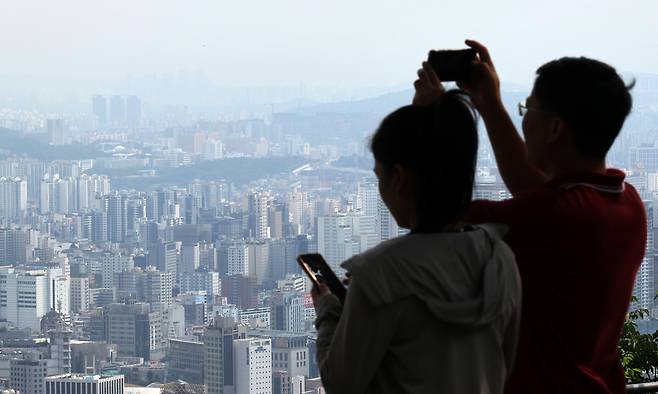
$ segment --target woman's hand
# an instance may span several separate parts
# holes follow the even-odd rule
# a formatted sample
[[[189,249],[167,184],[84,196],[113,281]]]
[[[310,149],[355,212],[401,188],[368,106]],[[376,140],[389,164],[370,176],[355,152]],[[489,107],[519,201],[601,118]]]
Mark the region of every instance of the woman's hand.
[[[315,284],[313,286],[311,290],[311,294],[313,302],[315,307],[317,307],[319,300],[326,295],[331,294],[331,292],[327,286],[323,283],[320,283],[319,286]]]
[[[422,63],[422,68],[417,71],[418,79],[414,82],[415,94],[411,104],[415,105],[429,105],[439,98],[445,91],[444,87],[433,69],[427,61]]]

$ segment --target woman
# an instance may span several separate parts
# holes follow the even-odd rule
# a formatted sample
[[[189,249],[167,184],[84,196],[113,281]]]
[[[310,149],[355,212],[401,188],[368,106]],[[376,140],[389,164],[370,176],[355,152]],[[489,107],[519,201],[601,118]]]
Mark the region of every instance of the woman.
[[[471,201],[477,150],[477,128],[474,112],[467,98],[460,90],[445,92],[432,106],[404,106],[385,118],[373,138],[371,144],[381,197],[399,225],[410,230],[410,234],[384,242],[372,249],[348,259],[341,265],[350,273],[350,282],[344,307],[324,285],[312,291],[317,314],[317,357],[324,388],[330,393],[500,393],[513,362],[519,327],[520,283],[513,255],[501,238],[505,230],[496,225],[466,226],[462,221]]]

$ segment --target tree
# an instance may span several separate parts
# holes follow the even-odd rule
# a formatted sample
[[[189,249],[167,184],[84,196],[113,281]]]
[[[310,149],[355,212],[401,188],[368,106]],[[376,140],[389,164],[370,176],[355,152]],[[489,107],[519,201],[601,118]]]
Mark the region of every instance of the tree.
[[[646,308],[630,311],[624,325],[622,334],[619,344],[619,348],[622,364],[624,368],[627,380],[631,383],[636,383],[652,381],[658,379],[658,330],[652,334],[642,334],[638,331],[636,321],[646,317],[650,314]],[[638,301],[634,296],[632,301]]]

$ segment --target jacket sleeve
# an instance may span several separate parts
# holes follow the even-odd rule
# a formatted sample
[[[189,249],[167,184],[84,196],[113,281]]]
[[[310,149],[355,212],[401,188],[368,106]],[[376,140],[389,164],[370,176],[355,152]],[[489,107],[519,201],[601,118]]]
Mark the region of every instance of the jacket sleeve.
[[[358,278],[352,277],[345,304],[341,315],[339,299],[332,295],[324,296],[318,304],[316,327],[318,331],[317,348],[317,360],[324,388],[330,394],[339,394],[364,393],[378,370],[392,338],[396,330],[399,311],[396,311],[395,304],[376,308],[371,306],[360,288]]]

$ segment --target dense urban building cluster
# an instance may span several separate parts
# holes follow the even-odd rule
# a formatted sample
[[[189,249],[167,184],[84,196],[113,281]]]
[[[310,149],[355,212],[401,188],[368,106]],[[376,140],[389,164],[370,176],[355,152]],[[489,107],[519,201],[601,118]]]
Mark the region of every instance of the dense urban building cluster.
[[[386,240],[403,234],[381,199],[369,159],[367,135],[372,132],[371,115],[365,122],[352,115],[269,114],[246,119],[186,122],[146,119],[139,97],[94,95],[88,117],[47,117],[34,112],[0,111],[0,122],[35,140],[47,141],[50,147],[82,145],[96,156],[48,160],[37,155],[8,153],[0,161],[0,381],[24,394],[89,393],[120,393],[129,385],[142,386],[175,382],[205,387],[206,393],[258,393],[295,394],[323,392],[315,359],[315,314],[310,295],[310,283],[296,264],[298,254],[320,252],[335,271],[342,274],[341,262]],[[658,147],[646,143],[639,131],[623,139],[612,155],[644,198],[651,229],[646,257],[636,280],[636,307],[648,308],[656,316],[653,230],[658,189]],[[480,154],[474,198],[501,200],[511,197],[499,178],[489,147],[484,146]],[[254,175],[239,179],[212,169],[244,159],[255,163]],[[167,179],[167,174],[186,168],[209,168],[211,174],[178,173]],[[282,171],[269,168],[276,158],[293,158]],[[241,160],[234,168],[237,173],[249,164]],[[330,125],[343,124],[333,136]],[[347,139],[340,134],[360,130]],[[309,133],[317,127],[328,132]]]

